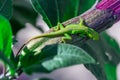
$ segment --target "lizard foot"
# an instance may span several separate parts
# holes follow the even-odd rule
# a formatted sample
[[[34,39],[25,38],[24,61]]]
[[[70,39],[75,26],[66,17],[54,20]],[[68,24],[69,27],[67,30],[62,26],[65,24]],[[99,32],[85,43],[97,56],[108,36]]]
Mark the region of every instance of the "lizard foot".
[[[94,40],[99,40],[99,36],[98,32],[97,32],[94,30],[90,28],[89,29],[87,35],[88,37]]]
[[[61,42],[66,43],[65,39],[66,40],[71,40],[72,39],[70,35],[66,34],[64,34],[64,38],[63,36]]]

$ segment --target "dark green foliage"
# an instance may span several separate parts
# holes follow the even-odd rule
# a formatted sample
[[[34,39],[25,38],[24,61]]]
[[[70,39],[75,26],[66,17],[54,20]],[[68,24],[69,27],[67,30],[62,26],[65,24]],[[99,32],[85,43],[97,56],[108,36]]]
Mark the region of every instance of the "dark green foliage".
[[[118,46],[117,42],[104,32],[100,34],[102,35],[101,36],[99,41],[92,41],[90,40],[81,47],[83,48],[91,55],[97,60],[98,64],[94,65],[84,65],[89,69],[93,72],[93,73],[98,79],[99,80],[107,80],[105,79],[110,80],[116,80],[116,74],[115,76],[116,71],[116,67],[120,60],[119,50],[120,48]],[[112,77],[109,75],[113,75],[113,77]],[[100,76],[99,73],[102,73]],[[114,48],[115,47],[117,48]],[[109,72],[110,71],[112,72]]]
[[[44,78],[42,78],[40,79],[38,80],[52,80],[54,79]]]
[[[95,63],[94,59],[90,56],[82,49],[78,47],[72,45],[66,44],[56,44],[54,45],[49,45],[43,48],[40,53],[35,55],[35,52],[33,52],[29,51],[26,47],[24,50],[24,54],[26,55],[21,55],[20,60],[22,68],[23,66],[23,71],[24,69],[27,73],[30,72],[28,73],[37,72],[42,72],[42,71],[44,72],[43,70],[46,69],[45,72],[46,72],[47,71],[52,71],[56,69],[69,66],[77,64],[84,64],[91,63]]]
[[[6,77],[2,78],[0,80],[10,80]]]
[[[0,14],[7,18],[8,19],[10,19],[12,15],[12,11],[13,9],[12,2],[14,1],[10,0],[0,0]]]
[[[85,64],[85,67],[92,72],[97,79],[98,80],[107,80],[107,78],[104,70],[101,66],[101,64]]]
[[[28,73],[26,74],[31,74],[35,72],[39,72],[39,73],[43,72],[48,73],[56,69],[57,69],[74,65],[79,64],[84,64],[88,70],[89,70],[95,75],[98,80],[117,80],[116,77],[116,68],[118,64],[120,61],[120,49],[118,43],[108,35],[105,32],[101,34],[100,40],[99,41],[95,41],[89,40],[83,45],[79,47],[74,46],[69,44],[59,44],[47,45],[43,48],[41,50],[35,51],[33,50],[38,47],[40,46],[38,45],[44,45],[44,43],[48,40],[44,40],[40,42],[42,43],[36,44],[31,50],[26,47],[22,50],[21,54],[14,56],[14,53],[10,51],[12,51],[12,35],[11,26],[8,20],[6,19],[10,19],[12,26],[13,33],[16,34],[19,29],[23,28],[26,22],[28,22],[34,25],[35,25],[37,14],[33,9],[32,6],[33,6],[35,10],[43,16],[43,18],[49,26],[49,27],[53,27],[54,26],[59,22],[63,22],[69,19],[77,16],[89,9],[94,3],[97,0],[31,0],[32,5],[24,0],[13,0],[15,1],[9,0],[0,0],[0,60],[4,63],[6,67],[9,67],[8,72],[12,73],[11,74],[10,76],[15,77],[15,73],[19,75],[23,72]],[[1,79],[2,80],[10,80],[6,77]],[[49,80],[51,79],[44,78],[42,79],[39,80]],[[12,13],[13,7],[14,8],[13,15]]]
[[[0,14],[0,58],[3,62],[9,66],[11,73],[12,74],[14,74],[14,67],[10,60],[9,60],[11,53],[12,39],[12,35],[11,26],[8,20],[2,16]]]
[[[104,66],[104,68],[107,78],[107,80],[117,80],[116,67],[116,65],[108,63],[107,62]]]
[[[77,16],[89,9],[94,3],[96,0],[63,0],[65,1],[61,0],[31,0],[31,2],[35,10],[42,15],[44,19],[50,28],[51,27],[52,27],[56,25],[58,21],[59,22],[63,22],[69,19]]]
[[[11,51],[12,35],[11,26],[8,20],[2,16],[0,14],[0,50],[3,51],[6,57],[10,57]]]
[[[11,62],[11,60],[10,60],[6,57],[2,51],[0,51],[0,60],[2,60],[4,64],[8,66],[9,67],[9,71],[11,75],[14,75],[15,74],[15,70],[14,66]]]

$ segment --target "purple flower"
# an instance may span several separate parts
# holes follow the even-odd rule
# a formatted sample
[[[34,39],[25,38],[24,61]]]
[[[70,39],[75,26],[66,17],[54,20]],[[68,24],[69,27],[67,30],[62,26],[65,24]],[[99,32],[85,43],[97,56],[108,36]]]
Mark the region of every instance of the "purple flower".
[[[119,21],[120,19],[120,0],[103,0],[99,3],[98,4],[96,7],[97,9],[106,10],[112,10],[114,15],[116,15]]]

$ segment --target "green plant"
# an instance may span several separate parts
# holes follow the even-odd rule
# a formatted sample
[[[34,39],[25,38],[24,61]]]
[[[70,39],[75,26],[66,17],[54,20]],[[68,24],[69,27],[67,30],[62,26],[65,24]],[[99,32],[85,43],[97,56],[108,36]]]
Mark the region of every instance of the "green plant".
[[[41,72],[48,73],[54,70],[59,68],[66,67],[78,64],[84,64],[86,68],[92,72],[96,77],[99,80],[116,80],[116,67],[119,62],[120,54],[120,49],[117,42],[104,32],[100,32],[100,39],[99,41],[87,40],[89,41],[84,41],[84,44],[73,45],[77,42],[71,41],[69,42],[69,41],[65,44],[59,42],[58,39],[60,38],[41,38],[39,42],[35,41],[34,40],[34,45],[30,46],[29,48],[27,44],[23,49],[19,51],[19,55],[18,53],[15,57],[12,51],[12,44],[14,47],[14,39],[12,42],[12,36],[15,36],[18,30],[19,31],[22,27],[23,29],[25,22],[29,22],[34,25],[35,25],[35,20],[37,17],[37,12],[42,15],[44,20],[48,25],[50,28],[58,24],[56,23],[59,22],[64,22],[71,18],[78,16],[87,10],[93,5],[96,0],[44,0],[30,0],[31,4],[25,3],[25,0],[0,0],[0,60],[3,62],[6,69],[5,73],[2,79],[0,80],[8,80],[15,79],[21,75],[21,73],[25,72],[26,74],[30,75],[34,72]],[[107,53],[112,56],[112,57],[111,61],[106,54]],[[10,73],[10,75],[5,75],[8,73]],[[50,42],[54,40],[56,42]],[[29,12],[31,14],[26,14]],[[80,39],[79,42],[81,42]]]

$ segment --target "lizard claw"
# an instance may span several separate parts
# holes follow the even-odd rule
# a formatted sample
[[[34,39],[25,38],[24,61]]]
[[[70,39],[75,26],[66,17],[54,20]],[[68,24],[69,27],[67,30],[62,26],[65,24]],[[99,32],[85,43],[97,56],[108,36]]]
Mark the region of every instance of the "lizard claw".
[[[62,43],[66,43],[65,39],[63,37],[60,42]]]

